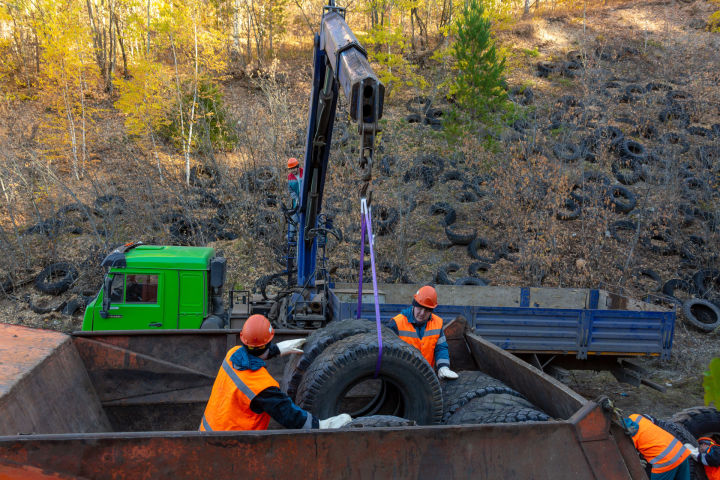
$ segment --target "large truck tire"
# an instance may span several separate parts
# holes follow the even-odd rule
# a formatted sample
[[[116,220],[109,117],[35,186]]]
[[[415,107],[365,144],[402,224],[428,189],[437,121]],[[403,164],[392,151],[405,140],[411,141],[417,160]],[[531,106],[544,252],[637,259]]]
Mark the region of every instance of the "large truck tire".
[[[444,404],[443,423],[448,422],[454,413],[474,399],[484,398],[482,404],[490,406],[488,411],[496,409],[500,406],[506,407],[529,408],[534,408],[520,393],[508,387],[492,386],[474,389],[466,392],[453,398],[443,397]]]
[[[389,415],[371,415],[373,416],[358,417],[344,427],[345,428],[366,428],[389,427],[396,427],[415,426],[417,422],[405,418]]]
[[[503,406],[499,408],[488,408],[488,403],[486,398],[480,397],[471,400],[466,404],[460,408],[447,420],[446,424],[450,425],[471,424],[515,423],[533,421],[546,421],[550,419],[548,415],[540,411],[533,408],[510,406]]]
[[[299,385],[307,369],[320,354],[324,352],[326,348],[338,341],[357,334],[369,332],[376,332],[376,322],[365,319],[347,319],[330,322],[326,327],[314,331],[308,338],[304,346],[302,355],[294,355],[285,365],[282,388],[294,400]],[[381,329],[383,339],[390,337],[398,338],[393,331],[383,325]]]
[[[704,436],[720,436],[720,411],[712,407],[693,407],[681,411],[675,414],[671,420],[676,423],[681,425],[691,433],[696,438]]]
[[[443,411],[442,393],[439,381],[433,369],[422,356],[418,350],[396,337],[383,338],[383,348],[378,380],[373,380],[379,352],[377,335],[374,331],[352,336],[334,343],[313,361],[303,377],[296,394],[296,403],[320,418],[326,418],[343,412],[346,394],[357,387],[361,387],[369,382],[382,381],[381,395],[377,395],[373,400],[372,414],[390,414],[413,420],[420,425],[438,424],[441,420]]]
[[[447,423],[451,416],[458,410],[474,399],[483,398],[483,402],[476,402],[475,412],[482,410],[489,412],[502,407],[533,408],[535,407],[518,392],[512,389],[502,382],[480,371],[459,371],[457,380],[442,380],[441,385],[443,389],[443,423]]]

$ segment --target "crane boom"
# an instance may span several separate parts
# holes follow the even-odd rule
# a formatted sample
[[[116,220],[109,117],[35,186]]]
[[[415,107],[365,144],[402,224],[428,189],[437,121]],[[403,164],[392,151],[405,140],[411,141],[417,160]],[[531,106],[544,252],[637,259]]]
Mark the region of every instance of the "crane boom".
[[[304,171],[301,185],[298,213],[297,264],[297,284],[304,286],[314,286],[317,255],[317,240],[313,232],[316,227],[321,208],[339,91],[341,87],[350,105],[350,117],[357,125],[361,138],[358,166],[366,183],[361,195],[366,194],[374,152],[374,139],[377,132],[377,122],[382,116],[384,88],[368,62],[367,54],[344,19],[345,9],[331,5],[324,7],[319,33],[314,36],[314,67],[304,161]]]

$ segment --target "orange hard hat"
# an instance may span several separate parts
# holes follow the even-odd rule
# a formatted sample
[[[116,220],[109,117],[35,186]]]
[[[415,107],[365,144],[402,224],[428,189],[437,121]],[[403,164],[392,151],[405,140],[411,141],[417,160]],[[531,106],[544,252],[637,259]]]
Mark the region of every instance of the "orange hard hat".
[[[427,308],[432,309],[436,308],[438,304],[437,299],[437,293],[435,289],[431,286],[422,286],[416,293],[413,298],[420,305]]]
[[[243,344],[249,347],[261,347],[267,345],[271,341],[274,336],[274,330],[269,321],[265,316],[258,314],[254,314],[247,319],[240,334],[240,338]]]
[[[712,438],[708,437],[702,437],[698,438],[698,440],[699,443],[708,443],[712,445],[715,445],[715,443]]]
[[[299,162],[297,158],[293,157],[289,158],[287,163],[288,169],[294,168],[298,166],[299,166]]]

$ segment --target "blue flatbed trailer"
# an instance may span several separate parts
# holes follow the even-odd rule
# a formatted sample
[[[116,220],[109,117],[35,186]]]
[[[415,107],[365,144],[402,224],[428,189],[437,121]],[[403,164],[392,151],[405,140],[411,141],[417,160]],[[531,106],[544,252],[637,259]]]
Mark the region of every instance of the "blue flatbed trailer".
[[[581,361],[596,356],[628,357],[639,356],[659,357],[664,360],[670,357],[676,315],[674,311],[598,289],[454,286],[437,285],[439,303],[435,312],[447,322],[462,315],[475,333],[505,350],[518,354],[544,354],[574,356]],[[419,285],[399,284],[378,284],[380,315],[383,321],[389,320],[409,304]],[[329,308],[333,320],[357,317],[357,303],[358,285],[337,283],[330,291]],[[361,318],[375,319],[375,310],[372,285],[364,285]]]

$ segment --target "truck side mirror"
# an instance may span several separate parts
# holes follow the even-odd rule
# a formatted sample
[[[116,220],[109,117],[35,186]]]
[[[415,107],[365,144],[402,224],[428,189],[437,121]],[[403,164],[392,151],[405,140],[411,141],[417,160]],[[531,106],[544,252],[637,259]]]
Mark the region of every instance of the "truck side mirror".
[[[109,274],[105,276],[104,282],[103,291],[102,307],[100,313],[100,317],[104,319],[108,318],[108,315],[111,304],[111,288],[113,279],[113,275]]]

